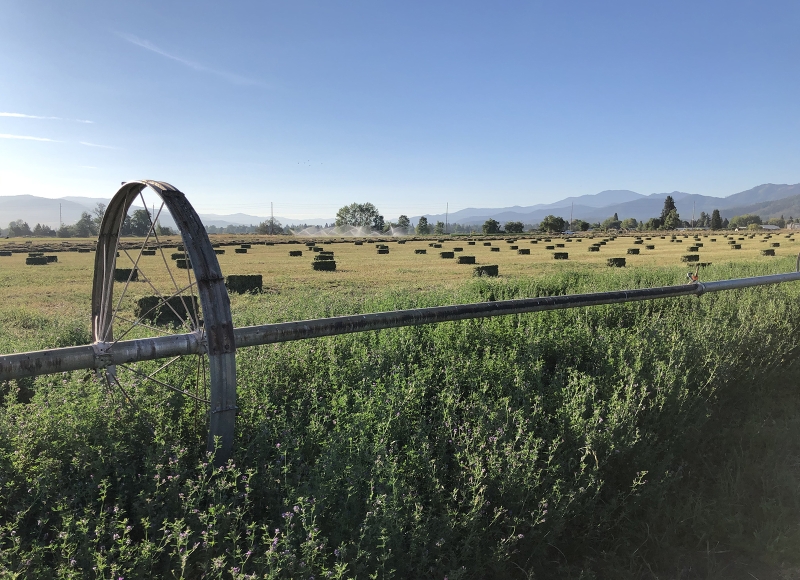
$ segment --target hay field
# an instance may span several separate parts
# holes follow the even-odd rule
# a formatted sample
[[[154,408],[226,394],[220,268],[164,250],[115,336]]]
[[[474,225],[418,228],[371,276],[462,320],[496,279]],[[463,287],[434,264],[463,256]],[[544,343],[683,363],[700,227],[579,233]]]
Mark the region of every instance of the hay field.
[[[435,239],[407,239],[400,244],[397,238],[363,241],[363,245],[355,245],[353,239],[297,238],[271,238],[273,245],[263,245],[270,238],[258,236],[211,236],[212,241],[226,252],[218,257],[223,274],[262,274],[267,292],[290,292],[297,289],[369,294],[385,288],[424,291],[439,288],[455,288],[473,276],[473,265],[457,263],[457,256],[475,256],[476,265],[498,265],[501,279],[514,280],[577,270],[606,270],[608,257],[625,257],[628,269],[684,266],[688,271],[696,266],[681,262],[682,255],[697,254],[700,262],[718,265],[746,262],[776,263],[775,273],[786,269],[777,266],[780,257],[794,256],[799,251],[795,236],[784,232],[773,234],[745,234],[738,232],[698,234],[700,246],[695,253],[688,250],[697,243],[693,235],[654,235],[607,237],[600,235],[576,237],[464,238],[446,238],[439,248],[431,247]],[[10,240],[0,244],[0,251],[15,248],[12,256],[0,256],[0,293],[3,298],[0,311],[20,308],[58,316],[88,316],[94,264],[94,252],[80,253],[73,251],[44,252],[58,257],[58,262],[42,266],[27,266],[19,241]],[[168,275],[161,252],[153,256],[141,256],[138,267],[160,287],[168,286]],[[304,245],[313,240],[326,251],[333,251],[337,267],[336,272],[314,271],[311,266],[315,253]],[[133,238],[124,240],[131,248],[117,259],[118,268],[130,268],[143,241]],[[164,255],[175,273],[174,262],[170,257],[180,242],[178,238],[164,239]],[[145,282],[132,283],[128,292],[131,298],[153,293]],[[28,240],[32,250],[45,245],[56,246],[52,240]],[[91,246],[95,240],[69,240],[67,246]],[[252,244],[245,255],[233,252],[242,241]],[[568,253],[568,260],[553,260],[555,251]],[[440,258],[440,251],[455,251],[455,259]],[[389,246],[389,254],[377,254],[376,244]],[[774,249],[775,257],[760,255],[763,249]],[[302,257],[289,257],[290,250],[303,250]],[[589,246],[602,243],[598,252],[589,252]],[[516,248],[530,250],[530,255],[520,255]],[[638,255],[627,254],[630,248],[640,249]],[[730,241],[735,241],[742,249],[731,249]],[[425,250],[427,254],[416,254],[416,250]]]

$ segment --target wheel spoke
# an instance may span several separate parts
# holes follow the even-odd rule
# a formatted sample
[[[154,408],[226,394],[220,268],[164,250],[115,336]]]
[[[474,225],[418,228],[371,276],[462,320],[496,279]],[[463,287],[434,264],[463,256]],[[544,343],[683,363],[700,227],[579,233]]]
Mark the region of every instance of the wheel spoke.
[[[112,344],[112,346],[118,342],[134,329],[146,316],[163,304],[166,304],[179,319],[181,317],[168,302],[169,298],[173,298],[181,292],[187,291],[188,287],[184,288],[179,290],[179,292],[171,295],[165,298],[165,297],[159,295],[160,301],[136,320],[131,327],[124,332],[120,337],[116,338]],[[182,326],[185,326],[185,322]],[[158,291],[154,288],[156,292]]]
[[[189,392],[173,386],[126,365],[118,365],[123,368],[147,380],[149,380],[159,385],[179,393],[206,404],[210,404],[210,401],[205,399],[200,398]]]

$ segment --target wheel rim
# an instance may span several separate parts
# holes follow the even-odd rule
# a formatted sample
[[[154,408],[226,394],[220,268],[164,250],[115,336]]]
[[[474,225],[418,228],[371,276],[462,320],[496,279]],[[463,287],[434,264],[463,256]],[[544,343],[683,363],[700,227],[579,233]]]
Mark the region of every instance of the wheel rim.
[[[119,390],[126,400],[135,405],[136,394],[143,390],[161,389],[173,396],[179,395],[192,404],[196,430],[208,425],[207,446],[210,451],[216,448],[215,463],[227,461],[232,449],[236,408],[236,388],[235,349],[229,299],[217,258],[200,219],[182,192],[167,183],[144,180],[124,183],[108,205],[101,224],[96,254],[92,300],[92,331],[95,348],[101,353],[110,353],[118,340],[181,333],[196,333],[201,349],[197,354],[168,360],[107,367],[103,374],[109,385]],[[174,225],[178,236],[165,238],[162,224],[166,221]],[[143,236],[134,241],[124,235],[132,228]],[[128,212],[134,204],[144,206],[129,219]],[[184,254],[185,264],[180,264],[171,254]],[[175,251],[178,244],[183,245],[183,252]]]

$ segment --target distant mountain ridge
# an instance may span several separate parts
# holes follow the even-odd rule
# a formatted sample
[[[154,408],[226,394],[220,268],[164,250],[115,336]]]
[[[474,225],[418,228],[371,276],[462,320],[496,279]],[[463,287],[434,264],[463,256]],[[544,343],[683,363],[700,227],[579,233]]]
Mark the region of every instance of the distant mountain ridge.
[[[507,221],[520,221],[527,224],[537,224],[546,216],[551,214],[567,219],[572,217],[590,222],[601,222],[616,213],[620,219],[632,217],[638,220],[646,220],[660,215],[666,195],[672,195],[678,212],[683,219],[690,219],[693,213],[697,218],[701,212],[710,213],[715,209],[720,210],[721,215],[728,218],[745,213],[758,213],[764,218],[775,217],[773,209],[779,207],[796,207],[792,205],[770,205],[780,200],[800,195],[800,184],[763,184],[725,197],[715,197],[676,191],[669,193],[656,193],[645,195],[627,190],[610,190],[591,195],[568,198],[549,204],[540,204],[526,207],[520,206],[501,208],[470,208],[454,212],[447,217],[450,223],[458,223],[464,225],[480,225],[490,218],[503,223]],[[444,221],[446,216],[442,214],[425,214],[429,222]],[[757,206],[772,213],[765,215],[751,209]],[[414,216],[411,221],[416,223],[421,216]],[[783,214],[791,213],[784,209]]]

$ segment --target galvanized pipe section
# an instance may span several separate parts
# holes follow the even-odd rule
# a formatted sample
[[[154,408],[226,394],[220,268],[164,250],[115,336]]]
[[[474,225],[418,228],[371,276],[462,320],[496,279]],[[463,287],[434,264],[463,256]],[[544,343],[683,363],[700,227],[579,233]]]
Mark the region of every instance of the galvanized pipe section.
[[[494,316],[693,295],[794,281],[800,281],[800,272],[664,287],[523,299],[396,311],[236,328],[234,332],[236,348],[365,331]],[[110,350],[105,343],[0,356],[0,381],[73,370],[103,368],[111,365],[200,353],[205,351],[205,341],[195,333],[116,342]]]
[[[800,272],[763,276],[704,283],[630,290],[510,300],[482,303],[427,308],[338,317],[236,328],[234,332],[237,348],[303,339],[382,329],[485,317],[637,301],[691,295],[701,295],[705,293],[794,281],[800,281]]]

